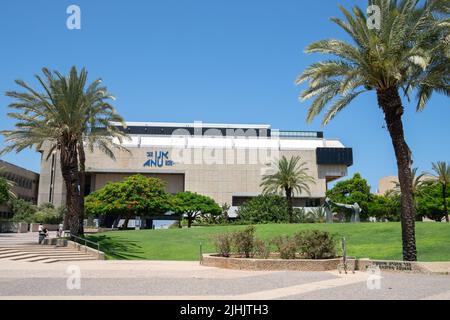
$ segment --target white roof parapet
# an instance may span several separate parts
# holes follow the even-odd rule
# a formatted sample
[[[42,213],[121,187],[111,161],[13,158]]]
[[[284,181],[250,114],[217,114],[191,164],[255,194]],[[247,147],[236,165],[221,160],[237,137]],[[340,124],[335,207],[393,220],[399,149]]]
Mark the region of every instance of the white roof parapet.
[[[123,145],[131,147],[142,147],[159,146],[189,148],[236,148],[262,148],[288,150],[300,150],[304,149],[309,150],[319,148],[346,148],[339,140],[313,139],[292,139],[286,140],[274,138],[262,138],[252,137],[248,138],[238,137],[185,137],[175,136],[171,137],[163,136],[139,136],[132,136],[130,141],[124,141]]]
[[[126,126],[137,126],[160,127],[169,127],[192,128],[196,127],[211,128],[230,128],[237,129],[271,129],[271,125],[263,124],[219,124],[198,122],[188,123],[163,122],[162,122],[126,122]],[[119,126],[122,124],[121,123],[114,122],[111,124]]]

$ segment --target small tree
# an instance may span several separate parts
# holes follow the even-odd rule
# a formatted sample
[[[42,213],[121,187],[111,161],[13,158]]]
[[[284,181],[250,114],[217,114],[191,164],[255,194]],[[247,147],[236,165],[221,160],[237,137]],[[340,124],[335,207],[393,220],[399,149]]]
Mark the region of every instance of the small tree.
[[[35,223],[53,224],[55,225],[60,223],[63,222],[64,217],[65,213],[65,207],[63,207],[55,208],[54,204],[49,203],[44,203],[37,207],[37,212],[34,213],[32,218]]]
[[[338,182],[333,188],[327,191],[327,195],[333,202],[354,205],[352,204],[357,203],[362,209],[363,217],[367,217],[368,213],[368,205],[372,198],[373,197],[370,191],[370,187],[365,179],[358,173],[357,173],[350,179]]]
[[[14,182],[10,181],[5,178],[5,172],[4,168],[0,167],[0,205],[3,204],[7,203],[9,200],[17,198],[12,189],[14,186]]]
[[[289,222],[294,223],[294,217],[293,198],[295,194],[299,195],[305,193],[310,194],[310,185],[315,183],[314,177],[310,176],[308,172],[309,170],[306,166],[306,162],[300,162],[301,158],[298,156],[292,157],[289,159],[282,155],[281,159],[273,164],[276,169],[275,173],[264,175],[261,184],[264,194],[270,194],[284,192],[288,205]]]
[[[12,199],[9,201],[9,205],[13,214],[13,221],[18,222],[23,222],[32,223],[34,218],[34,215],[37,211],[37,207],[30,202],[27,201],[22,199]]]
[[[375,217],[380,220],[387,219],[390,221],[400,221],[400,196],[395,192],[388,192],[384,195],[373,195],[371,200],[368,204],[368,217]]]
[[[268,223],[273,222],[277,223],[289,221],[288,204],[285,198],[281,196],[277,195],[261,195],[245,202],[238,210],[238,215],[240,219],[246,222],[253,223]]]
[[[417,211],[418,217],[424,218],[425,217],[436,221],[440,223],[445,216],[444,211],[444,207],[442,199],[443,198],[441,185],[434,183],[425,183],[420,187],[420,191],[416,199],[417,203]],[[450,197],[450,190],[446,190],[446,197]]]
[[[94,216],[111,214],[125,217],[124,227],[126,228],[129,220],[132,216],[155,215],[164,213],[170,209],[170,196],[165,190],[165,184],[159,179],[146,177],[142,175],[135,175],[129,177],[122,182],[114,183],[109,183],[102,188],[87,196],[85,200],[85,204],[87,213]]]
[[[5,178],[1,177],[0,178],[0,205],[8,202],[10,198],[9,186],[7,181]]]
[[[432,163],[432,167],[435,174],[433,176],[436,184],[440,185],[441,189],[442,200],[443,208],[443,213],[445,217],[447,223],[449,223],[450,221],[447,203],[447,191],[450,187],[450,163],[442,162]]]
[[[221,207],[210,197],[190,192],[182,192],[175,195],[172,202],[172,210],[176,213],[181,215],[186,214],[188,222],[188,228],[192,227],[192,223],[197,217],[209,215],[214,216],[220,215],[222,211]]]

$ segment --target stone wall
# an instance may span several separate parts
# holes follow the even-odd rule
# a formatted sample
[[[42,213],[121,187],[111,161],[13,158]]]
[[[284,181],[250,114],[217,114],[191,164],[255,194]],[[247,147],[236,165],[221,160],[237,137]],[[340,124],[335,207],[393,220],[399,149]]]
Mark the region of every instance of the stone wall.
[[[13,222],[0,222],[0,233],[24,233],[28,232],[28,225],[27,223]]]
[[[265,271],[280,271],[284,270],[299,271],[326,271],[337,270],[338,266],[341,262],[341,259],[308,260],[300,259],[291,260],[275,259],[256,259],[234,258],[225,258],[209,254],[203,255],[202,265],[206,266],[230,269],[242,270]],[[354,264],[354,260],[350,261],[349,262]]]
[[[273,259],[256,259],[234,258],[227,258],[221,257],[216,254],[204,254],[201,263],[204,266],[214,267],[227,269],[261,271],[280,271],[284,270],[297,271],[334,271],[338,270],[338,266],[342,263],[342,258],[322,260],[309,260],[297,259],[293,260]],[[433,272],[425,263],[417,262],[359,259],[348,259],[348,265],[347,267],[349,271],[354,270],[365,271],[374,267],[379,268],[381,272],[397,272],[424,273],[428,274]]]

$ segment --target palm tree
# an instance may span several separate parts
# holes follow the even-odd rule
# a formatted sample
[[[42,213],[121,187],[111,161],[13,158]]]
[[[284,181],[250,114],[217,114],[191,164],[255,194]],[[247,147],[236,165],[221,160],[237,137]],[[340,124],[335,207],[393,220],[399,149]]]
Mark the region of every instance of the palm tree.
[[[416,195],[420,192],[420,188],[425,182],[423,178],[427,175],[424,173],[418,174],[418,169],[417,167],[412,169],[412,182],[413,180],[412,189],[413,196],[415,199]],[[395,185],[394,191],[397,195],[401,195],[400,189],[400,183],[396,181],[392,181]]]
[[[305,167],[306,163],[300,163],[301,159],[299,156],[293,157],[288,160],[285,156],[283,156],[279,161],[274,163],[274,165],[277,169],[275,173],[264,175],[262,179],[261,185],[265,194],[278,193],[284,192],[288,203],[288,214],[290,223],[293,223],[293,197],[295,193],[300,194],[304,192],[308,193],[310,196],[310,191],[309,184],[315,183],[315,179],[308,174],[308,168]]]
[[[80,213],[80,228],[79,232],[83,234],[84,206],[85,187],[86,177],[85,165],[86,159],[86,152],[85,148],[87,147],[89,152],[93,152],[96,147],[111,158],[115,160],[114,149],[129,152],[129,149],[122,146],[123,140],[129,136],[119,128],[119,124],[122,128],[126,128],[124,120],[116,111],[114,107],[106,101],[111,100],[115,100],[114,96],[108,92],[106,87],[101,86],[102,80],[97,78],[88,88],[85,93],[84,99],[83,110],[84,118],[81,118],[82,124],[82,130],[79,135],[77,147],[78,151],[80,175],[80,192],[81,196]]]
[[[103,100],[111,98],[106,89],[99,86],[99,79],[85,90],[87,78],[87,71],[83,68],[79,74],[76,68],[72,67],[69,75],[65,77],[57,71],[52,73],[47,68],[42,69],[44,77],[37,75],[35,76],[42,87],[43,93],[37,91],[23,81],[17,79],[16,83],[26,91],[24,92],[8,91],[6,95],[17,100],[8,106],[20,111],[7,114],[17,120],[16,129],[1,131],[5,138],[7,145],[0,153],[6,153],[12,151],[20,152],[26,148],[41,148],[46,144],[49,148],[48,157],[55,151],[59,151],[62,177],[65,183],[67,214],[65,220],[65,227],[70,229],[71,234],[76,235],[83,234],[84,161],[84,143],[91,148],[95,145],[106,152],[111,149],[106,147],[108,142],[112,143],[118,134],[111,120],[120,120],[113,108]],[[96,131],[93,127],[101,123],[100,128]]]
[[[17,198],[16,194],[12,190],[15,185],[15,183],[14,182],[7,179],[6,176],[6,170],[2,167],[0,167],[0,179],[4,179],[7,187],[8,189],[8,195],[9,199],[15,199]]]
[[[396,155],[401,192],[403,256],[406,261],[415,261],[417,257],[415,234],[415,216],[412,186],[413,182],[411,166],[412,160],[411,152],[405,140],[402,119],[404,109],[400,95],[400,88],[408,96],[413,92],[417,93],[417,111],[422,110],[434,91],[450,96],[450,54],[449,43],[445,38],[449,32],[449,25],[441,18],[441,13],[448,14],[449,6],[447,0],[428,0],[421,6],[418,0],[370,0],[368,4],[379,6],[381,13],[380,29],[373,29],[368,25],[366,16],[361,8],[355,7],[352,14],[344,8],[340,7],[347,21],[336,18],[331,19],[350,36],[353,43],[332,39],[315,42],[307,47],[306,52],[328,54],[337,58],[311,64],[296,81],[297,85],[309,80],[309,87],[301,93],[301,100],[315,98],[308,110],[307,121],[311,122],[331,102],[331,106],[324,116],[323,125],[325,125],[362,93],[372,91],[376,92],[378,104],[383,113]]]
[[[450,163],[442,162],[432,163],[432,168],[435,174],[433,175],[435,182],[436,183],[440,184],[442,188],[442,196],[444,211],[445,218],[447,223],[449,223],[450,222],[449,215],[446,198],[447,198],[447,188],[450,187]]]

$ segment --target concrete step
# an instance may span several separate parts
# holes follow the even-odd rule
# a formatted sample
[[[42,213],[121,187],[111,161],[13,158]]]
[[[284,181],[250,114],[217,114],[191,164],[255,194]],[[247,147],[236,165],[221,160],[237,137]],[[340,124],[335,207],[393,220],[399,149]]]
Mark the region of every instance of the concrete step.
[[[19,256],[11,257],[10,256],[10,260],[18,261],[27,259],[32,258],[37,258],[41,257],[46,258],[54,258],[77,257],[90,257],[89,255],[83,254],[73,253],[70,253],[66,254],[24,254]]]
[[[80,251],[68,250],[58,250],[52,249],[54,250],[46,250],[38,251],[28,250],[24,251],[18,250],[13,250],[6,252],[0,252],[0,258],[9,257],[22,254],[63,254],[68,253],[79,252]]]
[[[26,256],[62,256],[73,255],[77,253],[66,252],[68,253],[36,253],[22,252],[20,253],[16,253],[8,255],[0,255],[0,259],[5,259],[16,260],[16,258],[18,258]]]
[[[48,263],[48,261],[54,262],[63,261],[79,261],[96,260],[98,260],[93,257],[88,255],[85,255],[81,256],[52,256],[54,257],[49,256],[45,257],[41,256],[37,257],[33,257],[20,260],[20,261],[27,262],[41,262]]]
[[[50,259],[41,261],[39,262],[46,263],[51,263],[62,262],[79,261],[91,261],[98,260],[97,258],[90,256],[89,257],[83,258],[66,258]]]
[[[2,244],[0,247],[0,260],[6,260],[26,262],[51,263],[66,261],[82,261],[99,260],[96,256],[83,250],[80,251],[74,248],[53,246],[46,246],[35,244],[29,245],[25,244],[19,245],[8,245],[6,246]]]

